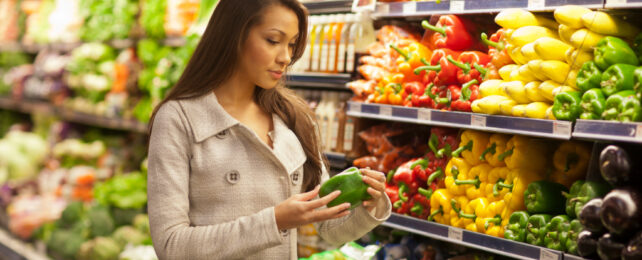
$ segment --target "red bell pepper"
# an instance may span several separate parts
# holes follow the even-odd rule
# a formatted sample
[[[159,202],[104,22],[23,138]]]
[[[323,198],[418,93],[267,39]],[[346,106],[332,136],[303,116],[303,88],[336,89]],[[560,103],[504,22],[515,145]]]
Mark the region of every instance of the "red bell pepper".
[[[399,188],[398,192],[400,200],[407,202],[409,199],[407,194],[412,194],[416,193],[418,188],[419,188],[419,184],[416,176],[414,171],[409,167],[414,163],[410,161],[402,164],[397,169],[393,177],[394,182],[396,183]]]
[[[399,187],[392,185],[386,184],[385,192],[392,204],[397,203],[395,202],[399,201],[399,195],[398,197],[399,192],[398,191]]]
[[[478,95],[478,80],[474,79],[462,85],[461,94],[457,100],[453,101],[452,106],[453,110],[469,112],[471,111],[471,105],[472,101],[476,100]]]
[[[413,96],[413,102],[413,106],[418,107],[432,108],[433,106],[433,101],[431,97],[432,92],[430,94],[431,89],[424,87],[424,91],[423,91],[422,95],[418,96],[417,95]],[[417,100],[414,100],[415,96]]]
[[[470,51],[466,52],[462,52],[456,61],[451,55],[447,57],[448,61],[459,68],[457,72],[457,78],[459,83],[463,84],[472,80],[476,79],[480,82],[482,81],[483,75],[487,71],[483,67],[487,65],[491,60],[489,56],[483,53],[476,51]]]
[[[413,196],[411,200],[411,207],[410,212],[411,216],[416,217],[422,219],[426,219],[430,214],[430,197],[432,194],[432,190],[427,190],[422,188],[418,188],[418,193]]]
[[[418,180],[419,181],[425,182],[426,181],[428,177],[425,171],[426,168],[428,167],[429,161],[424,158],[419,158],[417,159],[411,160],[412,164],[410,165],[410,169],[412,169],[414,174]]]
[[[403,214],[405,215],[410,213],[411,205],[412,207],[412,202],[409,200],[404,202],[401,199],[394,204],[393,203],[393,208],[397,209],[394,211],[399,214]]]
[[[505,47],[506,43],[504,34],[506,33],[505,29],[500,29],[495,33],[488,39],[488,36],[484,33],[481,34],[481,41],[490,47],[488,53],[491,58],[491,63],[498,69],[506,65],[510,64],[514,64],[514,62],[509,55]]]
[[[434,43],[437,48],[448,48],[454,50],[465,50],[470,48],[474,43],[474,39],[467,30],[463,21],[457,15],[442,15],[435,26],[431,25],[426,19],[421,24],[424,29],[435,31],[435,34],[439,34],[434,39]]]
[[[435,109],[449,109],[450,107],[450,93],[446,87],[435,87],[435,84],[431,83],[426,87],[426,91],[425,92],[432,100],[432,108]]]
[[[448,49],[440,49],[434,51],[431,57],[429,65],[419,67],[415,70],[415,74],[418,74],[425,70],[434,71],[436,72],[435,78],[433,82],[438,85],[458,84],[457,76],[457,72],[459,68],[450,62],[446,57],[450,56],[459,58],[459,53],[452,51]]]

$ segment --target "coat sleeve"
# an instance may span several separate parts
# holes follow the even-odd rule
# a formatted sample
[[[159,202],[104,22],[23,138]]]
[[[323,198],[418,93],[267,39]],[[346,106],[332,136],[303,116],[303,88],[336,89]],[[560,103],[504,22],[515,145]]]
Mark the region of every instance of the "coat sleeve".
[[[286,238],[281,235],[277,228],[274,211],[274,207],[264,209],[252,215],[244,216],[229,222],[205,226],[192,226],[188,215],[189,209],[190,145],[191,141],[186,122],[180,118],[180,106],[171,102],[164,105],[159,110],[154,121],[149,148],[148,193],[148,211],[150,218],[150,226],[153,243],[156,252],[160,259],[233,259],[242,258],[260,251],[286,242]]]
[[[315,226],[320,236],[326,241],[331,244],[338,246],[343,244],[360,238],[368,232],[388,219],[391,214],[391,202],[384,192],[384,199],[379,201],[374,210],[370,212],[361,205],[352,210],[352,212],[347,216],[342,218],[316,223]],[[329,179],[329,175],[327,169],[323,166],[322,183]]]

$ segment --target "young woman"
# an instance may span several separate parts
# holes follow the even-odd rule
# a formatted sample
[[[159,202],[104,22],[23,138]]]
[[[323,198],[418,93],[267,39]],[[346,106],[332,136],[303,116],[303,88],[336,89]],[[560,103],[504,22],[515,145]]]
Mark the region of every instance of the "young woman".
[[[314,222],[321,236],[330,243],[339,244],[357,239],[382,222],[390,215],[390,202],[384,192],[385,177],[382,173],[364,169],[364,180],[373,199],[350,211],[348,203],[329,208],[324,205],[338,196],[338,192],[318,199],[319,184],[329,178],[322,157],[313,114],[304,102],[280,84],[286,69],[303,54],[307,35],[307,11],[297,0],[221,0],[216,8],[203,37],[179,81],[155,111],[152,121],[149,150],[148,203],[152,237],[157,254],[162,259],[297,259],[296,228]]]

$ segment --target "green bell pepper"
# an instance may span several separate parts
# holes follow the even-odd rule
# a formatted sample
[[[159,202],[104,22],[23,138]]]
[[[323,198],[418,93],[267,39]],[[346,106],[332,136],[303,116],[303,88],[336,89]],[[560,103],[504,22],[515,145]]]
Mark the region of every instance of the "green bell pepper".
[[[634,84],[633,89],[636,93],[636,95],[638,98],[642,98],[642,67],[639,67],[635,69],[634,74]]]
[[[624,90],[626,91],[621,91],[612,95],[606,100],[606,104],[605,109],[602,115],[603,119],[608,120],[618,121],[622,121],[625,119],[633,121],[639,121],[640,113],[639,105],[639,101],[635,96],[635,92],[631,90]],[[627,113],[624,114],[625,109]]]
[[[570,222],[568,232],[568,238],[566,241],[565,249],[566,247],[566,252],[576,255],[578,255],[577,247],[577,243],[580,231],[581,233],[583,229],[583,227],[578,219],[575,219]]]
[[[570,225],[570,220],[568,216],[564,215],[559,215],[553,218],[552,218],[550,223],[545,227],[546,233],[544,240],[545,246],[550,249],[561,251],[565,251],[565,246],[568,239],[568,232]]]
[[[575,206],[578,201],[577,200],[578,195],[583,186],[583,185],[587,182],[583,180],[579,180],[575,182],[574,182],[571,187],[569,192],[563,194],[566,198],[566,204],[565,211],[568,216],[572,218],[576,218],[577,216],[575,210]]]
[[[363,181],[361,172],[355,167],[351,167],[340,173],[334,176],[321,185],[319,196],[323,197],[337,190],[341,191],[340,195],[329,203],[328,202],[327,207],[332,207],[348,202],[351,204],[351,209],[353,209],[360,205],[362,201],[371,199],[371,195],[366,190],[370,186]]]
[[[580,119],[589,119],[596,120],[602,118],[602,114],[604,110],[606,99],[603,92],[600,88],[594,88],[587,91],[583,94],[581,103],[580,105],[583,111],[580,115]]]
[[[628,64],[636,66],[639,64],[638,58],[636,54],[629,46],[625,41],[619,38],[611,36],[607,36],[600,40],[594,50],[594,60],[597,65],[600,69],[604,70],[615,64]]]
[[[640,63],[642,63],[642,32],[635,37],[633,45],[633,49],[637,56]]]
[[[527,226],[526,231],[527,231],[526,238],[526,243],[539,246],[544,246],[545,244],[544,238],[546,234],[546,229],[547,223],[551,221],[552,216],[547,214],[537,214],[529,217]]]
[[[509,223],[505,226],[504,237],[507,239],[520,242],[526,242],[526,233],[527,235],[526,229],[528,225],[528,221],[530,216],[527,212],[523,211],[518,211],[512,213],[509,218]]]
[[[563,185],[558,183],[546,181],[537,181],[529,184],[527,188],[524,192],[524,202],[529,213],[534,214],[541,213],[558,214],[565,211],[565,200],[562,192],[568,192],[568,189]]]
[[[568,214],[573,218],[579,215],[584,205],[589,201],[594,198],[604,197],[612,188],[608,183],[588,181],[581,186],[575,198],[571,199],[570,201],[573,208],[573,214]]]
[[[581,103],[582,97],[580,91],[568,91],[557,94],[554,99],[554,103],[552,111],[556,119],[561,120],[571,121],[575,121],[579,117],[582,112]]]
[[[634,72],[637,68],[635,66],[626,64],[615,64],[608,68],[602,75],[602,79],[601,86],[603,91],[605,95],[609,96],[617,92],[625,90],[633,90],[634,84]]]
[[[583,92],[595,88],[600,88],[600,84],[602,79],[602,72],[599,68],[594,61],[588,61],[583,64],[578,73],[576,79],[576,84],[579,89]]]

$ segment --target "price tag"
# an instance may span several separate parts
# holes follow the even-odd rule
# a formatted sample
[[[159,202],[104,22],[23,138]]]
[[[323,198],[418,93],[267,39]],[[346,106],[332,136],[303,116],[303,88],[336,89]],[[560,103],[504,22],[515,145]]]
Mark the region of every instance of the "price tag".
[[[349,102],[349,111],[352,112],[361,113],[361,107],[362,107],[360,103],[355,102],[351,102],[350,104]]]
[[[553,134],[558,135],[570,135],[571,133],[571,126],[570,122],[562,122],[554,121],[553,124]]]
[[[381,106],[380,107],[380,112],[379,114],[383,116],[392,116],[392,108],[391,106],[387,106],[383,105]]]
[[[465,1],[463,0],[451,0],[450,5],[450,11],[453,12],[460,12],[464,11],[465,7]]]
[[[642,124],[638,124],[640,125],[637,125],[635,134],[635,138],[638,139],[642,139]]]
[[[413,14],[416,12],[417,8],[417,2],[406,2],[408,3],[404,3],[403,8],[403,14]]]
[[[626,4],[627,2],[627,0],[607,0],[606,3],[608,5],[614,4],[615,5]]]
[[[543,9],[545,6],[545,0],[528,0],[528,8],[531,9]]]
[[[559,255],[550,251],[545,249],[541,249],[540,251],[540,255],[539,259],[542,260],[559,260]]]
[[[431,121],[431,111],[428,109],[419,109],[418,112],[418,120],[423,121]]]
[[[375,9],[377,1],[375,0],[354,0],[352,6],[352,12],[356,12],[354,13],[365,11],[375,11]]]
[[[448,234],[448,238],[460,241],[464,240],[463,239],[463,230],[457,228],[451,227],[449,227]]]
[[[486,127],[486,117],[481,115],[473,115],[475,114],[471,115],[471,126],[484,127]]]

